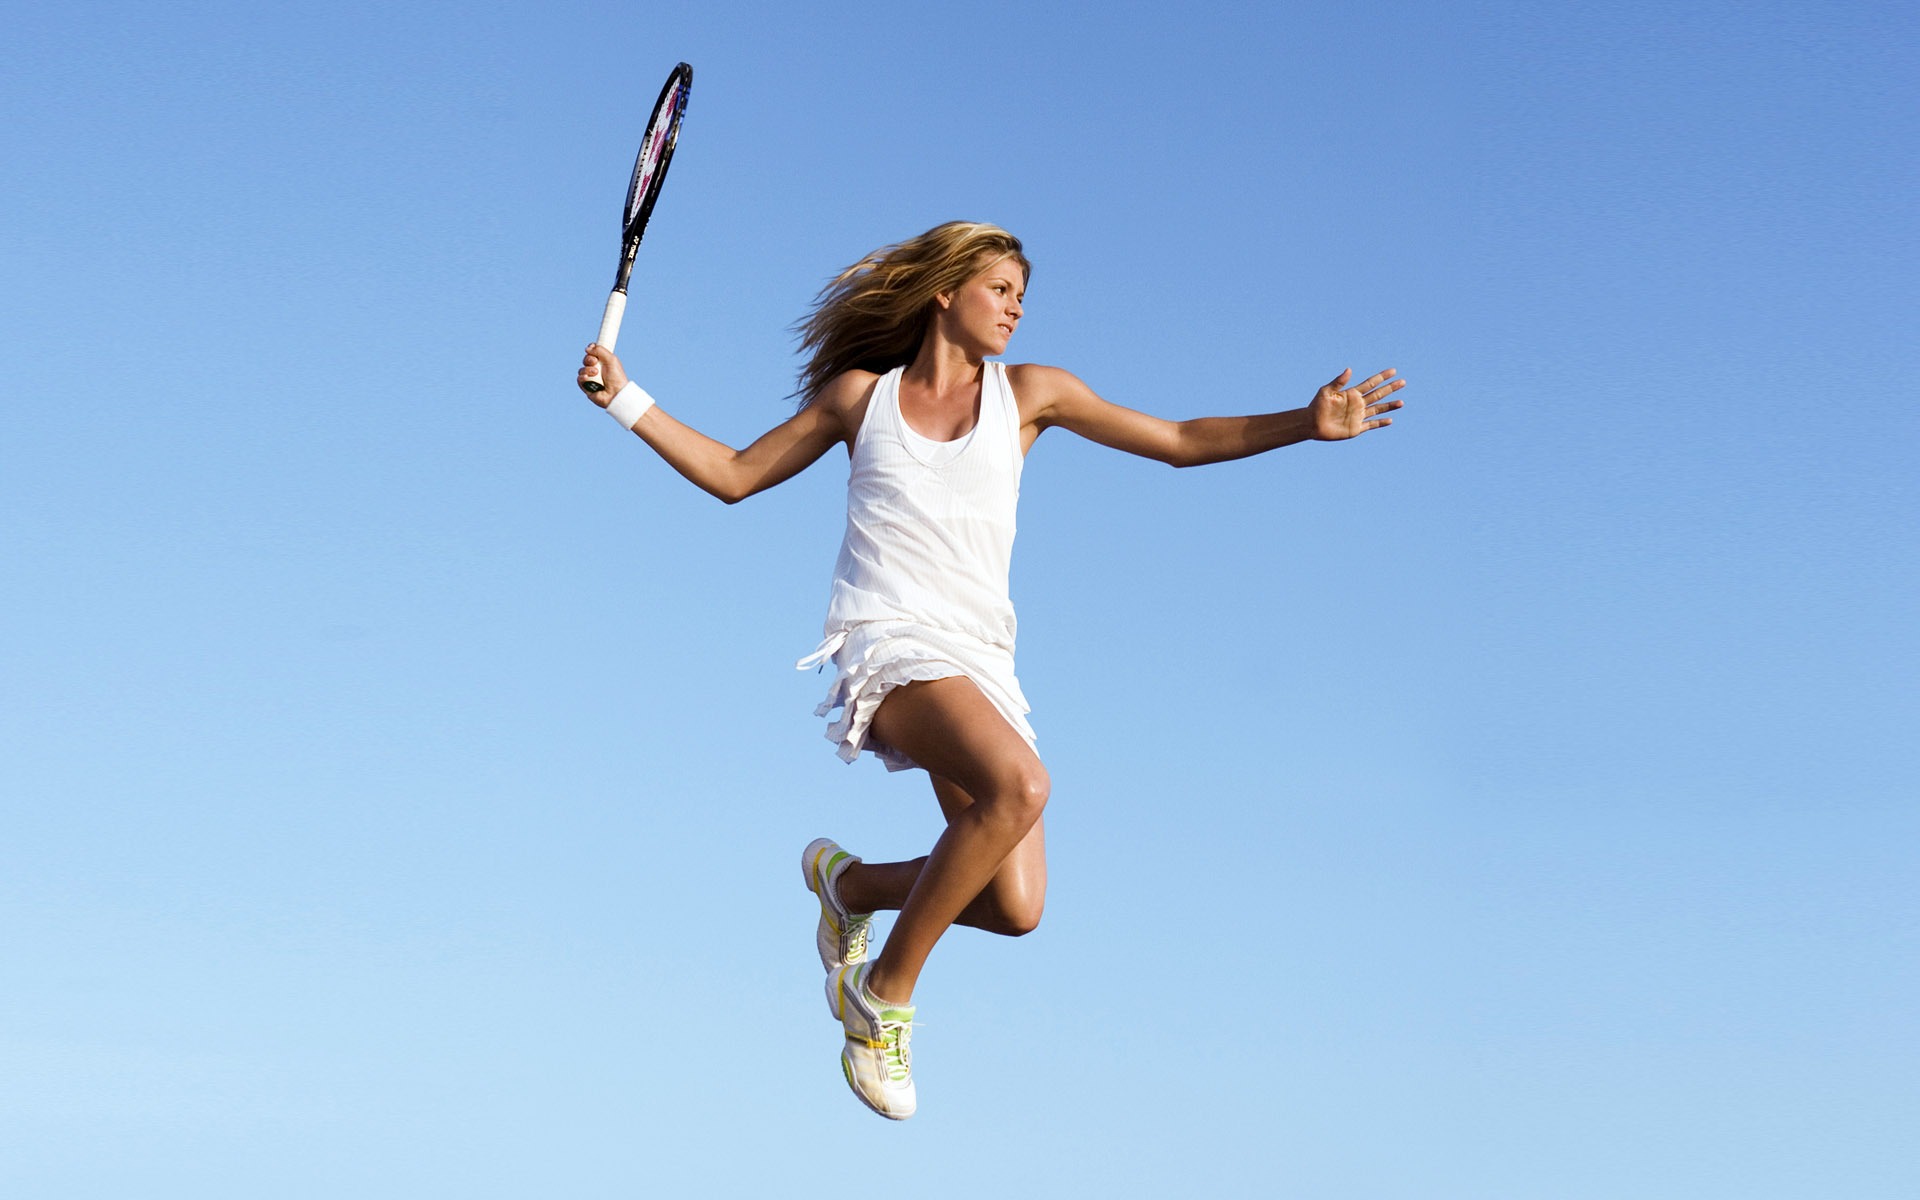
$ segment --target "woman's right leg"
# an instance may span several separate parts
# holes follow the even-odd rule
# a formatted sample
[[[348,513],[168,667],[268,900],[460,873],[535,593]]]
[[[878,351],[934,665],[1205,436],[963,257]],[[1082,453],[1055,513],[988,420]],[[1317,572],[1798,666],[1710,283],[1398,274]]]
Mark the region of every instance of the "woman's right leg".
[[[1043,817],[1032,827],[999,868],[985,889],[964,909],[954,923],[1005,936],[1022,936],[1037,927],[1043,912],[1047,881]],[[849,865],[836,881],[837,897],[852,912],[892,911],[902,909],[928,858],[923,857],[901,862],[860,862]],[[949,823],[976,801],[950,780],[936,776],[931,779],[936,797]]]
[[[935,778],[949,781],[969,802],[948,812],[948,826],[918,871],[885,945],[866,978],[870,992],[890,1003],[908,1005],[921,968],[940,937],[982,895],[1016,849],[1036,830],[1051,787],[1045,769],[1031,746],[1012,727],[971,680],[957,677],[906,684],[887,694],[873,720],[873,734],[927,769]]]

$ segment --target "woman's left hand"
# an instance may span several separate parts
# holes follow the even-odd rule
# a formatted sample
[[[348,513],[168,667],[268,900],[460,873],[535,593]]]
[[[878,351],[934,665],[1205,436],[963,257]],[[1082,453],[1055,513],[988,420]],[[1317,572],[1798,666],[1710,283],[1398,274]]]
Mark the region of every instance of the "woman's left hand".
[[[1347,386],[1352,374],[1350,367],[1321,388],[1308,406],[1316,440],[1348,440],[1370,430],[1390,425],[1391,419],[1381,415],[1403,406],[1403,401],[1387,397],[1405,385],[1393,369],[1385,370],[1352,387]]]

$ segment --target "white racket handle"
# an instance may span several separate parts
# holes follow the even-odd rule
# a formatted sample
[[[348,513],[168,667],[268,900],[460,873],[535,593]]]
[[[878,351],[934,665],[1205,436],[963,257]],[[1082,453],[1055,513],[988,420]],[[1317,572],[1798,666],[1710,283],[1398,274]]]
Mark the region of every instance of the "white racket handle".
[[[627,301],[627,294],[623,291],[613,291],[609,296],[604,312],[598,336],[596,340],[598,344],[610,351],[615,349]]]
[[[611,292],[607,301],[596,343],[609,351],[614,351],[627,302],[627,293],[617,290]],[[605,386],[599,376],[599,370],[597,365],[591,368],[592,374],[580,384],[589,394],[602,392]]]

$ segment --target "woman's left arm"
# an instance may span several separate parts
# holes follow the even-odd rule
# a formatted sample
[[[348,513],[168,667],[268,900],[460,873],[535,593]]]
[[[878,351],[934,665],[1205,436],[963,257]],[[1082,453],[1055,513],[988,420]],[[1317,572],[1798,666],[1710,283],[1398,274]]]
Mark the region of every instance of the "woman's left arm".
[[[1031,433],[1028,442],[1046,428],[1057,425],[1103,445],[1182,468],[1242,458],[1308,440],[1345,440],[1392,423],[1384,414],[1403,406],[1403,401],[1389,397],[1406,383],[1391,369],[1377,373],[1360,384],[1349,387],[1350,369],[1319,389],[1307,406],[1296,410],[1236,417],[1210,417],[1174,422],[1129,409],[1102,399],[1077,377],[1059,368],[1025,365],[1011,369],[1013,386]]]

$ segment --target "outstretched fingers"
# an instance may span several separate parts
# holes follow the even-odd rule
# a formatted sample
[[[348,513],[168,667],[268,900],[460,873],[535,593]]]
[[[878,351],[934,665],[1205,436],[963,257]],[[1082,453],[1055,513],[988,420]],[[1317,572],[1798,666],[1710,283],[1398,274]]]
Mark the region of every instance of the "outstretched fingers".
[[[1373,418],[1405,406],[1403,400],[1387,398],[1405,385],[1405,379],[1394,378],[1397,372],[1393,369],[1387,369],[1369,378],[1355,390],[1365,402],[1364,417]],[[1365,427],[1370,429],[1392,424],[1390,420],[1381,419],[1370,423]]]
[[[1353,389],[1370,398],[1375,393],[1392,390],[1402,385],[1403,381],[1392,378],[1396,375],[1395,369],[1386,369],[1372,376]]]

